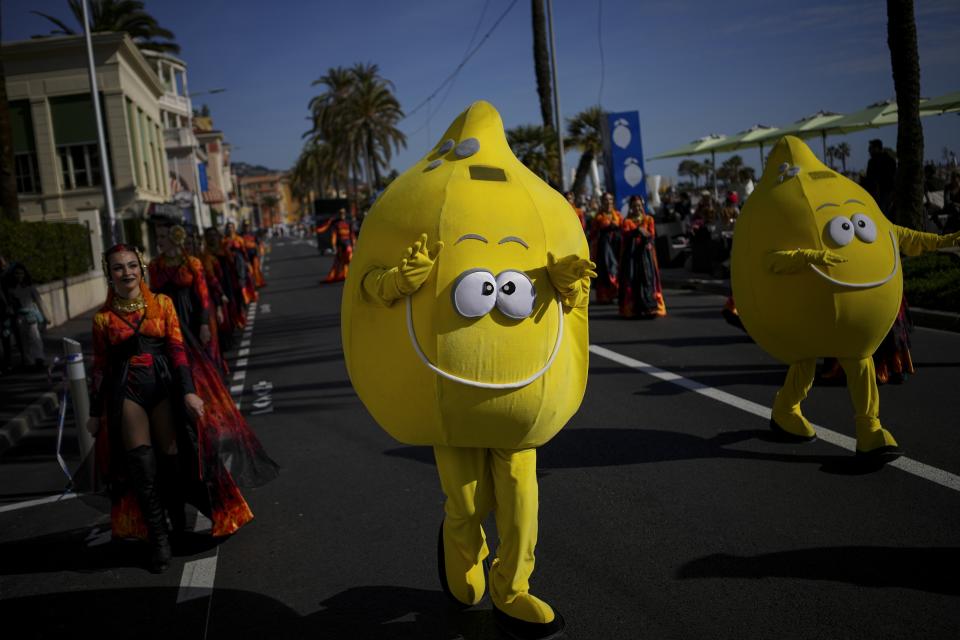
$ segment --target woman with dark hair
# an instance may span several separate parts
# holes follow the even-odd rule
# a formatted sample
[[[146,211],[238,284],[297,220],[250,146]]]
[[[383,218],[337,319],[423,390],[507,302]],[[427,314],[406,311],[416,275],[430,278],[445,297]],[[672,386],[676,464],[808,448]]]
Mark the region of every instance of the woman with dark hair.
[[[618,295],[618,267],[620,248],[622,216],[615,207],[613,193],[604,193],[601,202],[601,208],[592,220],[589,234],[591,259],[596,265],[597,276],[593,287],[596,292],[596,304],[610,303],[616,300]]]
[[[95,454],[84,463],[97,465],[92,489],[106,485],[111,498],[112,533],[115,538],[148,538],[151,550],[147,568],[156,573],[166,571],[171,555],[164,506],[168,508],[175,527],[183,527],[181,480],[176,471],[179,458],[187,458],[183,468],[196,471],[196,432],[186,419],[199,420],[205,415],[204,404],[197,394],[184,349],[179,322],[170,298],[152,294],[143,279],[144,263],[138,249],[118,243],[103,255],[103,268],[109,284],[107,300],[93,318],[94,361],[92,375],[89,430],[97,436]],[[250,513],[237,491],[233,510]],[[196,505],[209,513],[209,500]],[[81,480],[90,476],[79,472],[76,477]]]
[[[47,326],[48,320],[43,308],[42,300],[25,265],[19,262],[14,262],[8,267],[6,277],[3,283],[3,294],[10,309],[12,324],[15,331],[20,352],[22,366],[42,369],[46,366],[41,335],[41,330]]]
[[[644,317],[649,318],[665,316],[666,312],[659,269],[655,249],[655,226],[653,217],[646,213],[643,200],[640,196],[635,195],[630,198],[628,215],[622,224],[622,241],[618,275],[619,287],[619,314],[626,318]]]
[[[245,253],[247,261],[251,266],[255,287],[259,289],[266,285],[266,283],[261,268],[261,257],[264,251],[261,239],[251,228],[248,222],[244,221],[241,227],[241,237],[243,241]]]

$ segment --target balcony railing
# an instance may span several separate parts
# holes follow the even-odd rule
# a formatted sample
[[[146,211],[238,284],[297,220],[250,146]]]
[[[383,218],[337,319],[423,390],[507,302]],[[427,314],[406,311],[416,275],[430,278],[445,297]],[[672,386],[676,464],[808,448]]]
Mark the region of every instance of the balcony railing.
[[[197,140],[192,130],[187,127],[182,127],[178,128],[164,128],[164,146],[169,149],[189,147],[193,147],[197,146]]]

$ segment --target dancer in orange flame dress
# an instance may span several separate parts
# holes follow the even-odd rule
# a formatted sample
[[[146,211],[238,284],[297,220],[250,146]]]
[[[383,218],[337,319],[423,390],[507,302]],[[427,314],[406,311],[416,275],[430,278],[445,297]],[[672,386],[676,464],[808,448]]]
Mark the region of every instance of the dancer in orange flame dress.
[[[592,221],[589,234],[591,259],[596,265],[597,276],[593,287],[596,292],[596,303],[601,304],[610,303],[618,299],[618,266],[620,251],[620,237],[622,217],[614,205],[614,196],[610,193],[604,193],[601,208]]]
[[[336,219],[332,218],[318,227],[316,231],[318,238],[332,227],[335,235],[336,253],[333,264],[324,282],[338,282],[346,279],[353,252],[353,248],[356,238],[352,225],[346,218],[346,209],[340,209]]]
[[[653,217],[646,214],[643,199],[636,195],[630,198],[630,206],[627,218],[622,223],[622,233],[621,254],[618,272],[619,296],[619,314],[625,318],[644,317],[648,318],[666,316],[666,311],[655,247],[655,225]]]

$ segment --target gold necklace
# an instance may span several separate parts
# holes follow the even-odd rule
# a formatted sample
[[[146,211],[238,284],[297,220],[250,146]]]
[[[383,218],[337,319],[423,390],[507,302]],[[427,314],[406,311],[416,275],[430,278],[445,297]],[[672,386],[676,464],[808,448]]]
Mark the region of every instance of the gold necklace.
[[[142,296],[133,299],[123,298],[115,294],[112,305],[114,310],[120,313],[132,313],[145,308],[146,304]]]

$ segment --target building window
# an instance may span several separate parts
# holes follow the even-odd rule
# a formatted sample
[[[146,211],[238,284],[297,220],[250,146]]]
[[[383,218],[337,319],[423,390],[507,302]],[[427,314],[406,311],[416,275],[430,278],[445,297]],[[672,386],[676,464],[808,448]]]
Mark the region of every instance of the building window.
[[[32,121],[31,107],[28,100],[9,101],[10,118],[15,167],[16,188],[18,193],[41,193],[41,188]]]
[[[58,146],[57,150],[64,189],[72,189],[97,186],[101,184],[101,175],[100,162],[97,143],[92,143]]]
[[[35,152],[25,152],[23,153],[15,153],[15,166],[16,188],[18,193],[41,193],[37,156]]]

